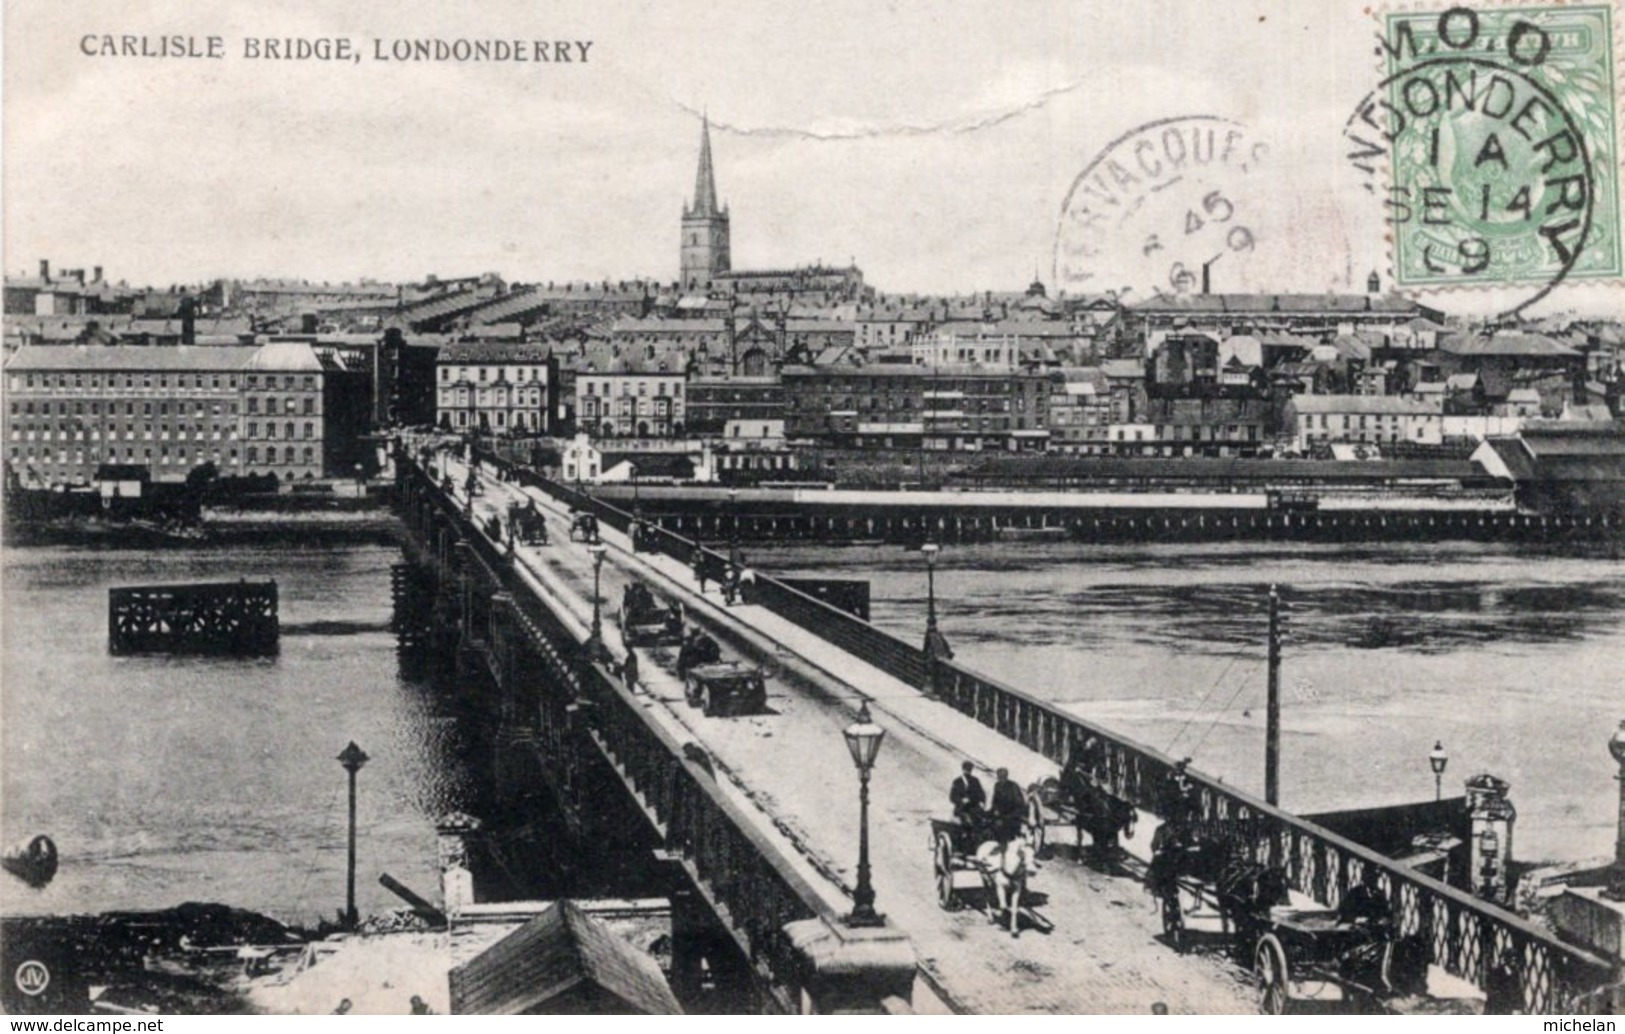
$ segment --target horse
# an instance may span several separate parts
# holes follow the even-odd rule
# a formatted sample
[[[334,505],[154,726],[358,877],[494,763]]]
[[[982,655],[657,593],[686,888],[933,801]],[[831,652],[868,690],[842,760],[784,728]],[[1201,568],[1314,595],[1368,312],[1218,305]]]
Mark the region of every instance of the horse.
[[[1039,869],[1034,848],[1025,837],[1017,837],[1007,841],[989,840],[981,844],[975,852],[974,859],[981,872],[984,885],[989,892],[989,919],[996,922],[1000,913],[1007,915],[1011,937],[1019,937],[1019,919],[1021,911],[1021,899],[1025,889],[1028,876]]]
[[[1074,788],[1072,799],[1078,853],[1081,857],[1083,833],[1087,831],[1091,839],[1091,850],[1101,862],[1109,861],[1118,848],[1119,836],[1133,836],[1139,812],[1133,805],[1092,783],[1085,782]]]

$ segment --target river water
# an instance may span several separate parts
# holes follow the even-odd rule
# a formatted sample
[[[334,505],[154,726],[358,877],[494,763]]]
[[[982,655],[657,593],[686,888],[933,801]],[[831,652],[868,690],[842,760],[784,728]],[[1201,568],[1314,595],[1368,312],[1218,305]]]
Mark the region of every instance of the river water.
[[[298,922],[331,917],[344,905],[346,775],[334,757],[353,739],[372,757],[359,774],[357,899],[363,915],[401,904],[375,881],[385,871],[432,900],[438,898],[434,820],[449,809],[470,807],[479,779],[465,728],[427,679],[403,672],[391,632],[390,566],[401,554],[387,545],[348,545],[317,549],[292,548],[113,551],[53,547],[6,549],[3,568],[3,668],[0,672],[0,829],[6,846],[45,832],[58,844],[62,864],[54,883],[38,893],[0,876],[0,911],[10,914],[166,907],[188,900],[225,902]],[[283,630],[279,657],[254,660],[110,656],[107,647],[107,589],[112,586],[241,578],[278,580]]]
[[[1288,605],[1283,665],[1282,805],[1306,812],[1429,799],[1436,789],[1426,755],[1441,740],[1449,756],[1444,792],[1460,794],[1463,779],[1485,771],[1508,781],[1518,814],[1514,847],[1520,860],[1581,859],[1612,854],[1618,788],[1606,742],[1625,714],[1625,564],[1608,556],[1553,556],[1477,544],[1425,544],[1386,547],[1247,544],[1152,546],[1013,543],[943,548],[936,573],[940,625],[961,663],[1057,703],[1147,746],[1193,759],[1194,767],[1261,795],[1266,689],[1266,587],[1277,582]],[[871,579],[872,620],[915,642],[923,633],[927,589],[923,556],[896,546],[839,549],[785,548],[751,550],[750,562],[772,573]]]
[[[48,832],[61,848],[61,872],[43,892],[0,877],[0,912],[11,914],[164,907],[188,900],[219,901],[300,922],[331,915],[343,905],[345,774],[334,758],[352,738],[373,758],[360,773],[358,905],[364,914],[398,905],[375,880],[384,871],[436,898],[434,820],[453,808],[489,814],[486,755],[441,685],[402,664],[389,631],[391,547],[355,546],[142,552],[7,548],[0,577],[4,619],[0,703],[0,839],[7,845]],[[1508,779],[1519,813],[1515,849],[1521,859],[1594,857],[1612,849],[1615,783],[1605,741],[1625,710],[1625,564],[1605,557],[1552,557],[1478,545],[1342,549],[1264,544],[1131,547],[1010,544],[944,549],[937,568],[942,626],[962,661],[1256,792],[1262,786],[1264,587],[1277,581],[1290,605],[1284,669],[1283,804],[1300,812],[1422,799],[1434,791],[1426,756],[1437,738],[1451,754],[1447,792],[1478,771]],[[280,655],[263,661],[111,656],[107,653],[107,589],[112,585],[232,579],[278,579],[284,630]],[[922,631],[926,583],[921,555],[893,547],[752,549],[752,562],[767,571],[871,579],[875,621],[912,639]]]

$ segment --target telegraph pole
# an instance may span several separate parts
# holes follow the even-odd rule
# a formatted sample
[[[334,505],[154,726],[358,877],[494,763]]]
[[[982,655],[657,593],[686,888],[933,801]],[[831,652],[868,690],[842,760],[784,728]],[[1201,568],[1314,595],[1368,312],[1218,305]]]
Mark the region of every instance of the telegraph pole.
[[[1265,797],[1267,804],[1279,806],[1280,728],[1280,670],[1281,658],[1279,616],[1280,600],[1276,585],[1272,584],[1269,590],[1268,602],[1267,691],[1265,776]]]

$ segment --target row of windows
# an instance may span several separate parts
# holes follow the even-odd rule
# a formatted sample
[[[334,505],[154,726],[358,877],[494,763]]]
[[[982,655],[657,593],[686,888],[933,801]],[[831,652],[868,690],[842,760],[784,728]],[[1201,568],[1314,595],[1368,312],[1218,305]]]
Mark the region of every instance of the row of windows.
[[[645,380],[637,380],[635,393],[633,389],[633,382],[626,380],[615,382],[606,380],[598,382],[587,380],[580,383],[585,385],[585,395],[589,397],[597,395],[610,396],[617,393],[611,390],[615,383],[619,384],[619,395],[625,396],[635,395],[645,397],[649,395],[649,382]],[[683,393],[683,385],[681,381],[667,380],[656,381],[656,397],[664,397],[668,395],[668,385],[670,397],[680,397]]]
[[[1335,415],[1341,428],[1346,429],[1356,426],[1352,421],[1357,420],[1357,427],[1362,430],[1368,427],[1379,428],[1384,427],[1384,420],[1389,428],[1400,426],[1401,414],[1359,415],[1357,418],[1348,414],[1321,414],[1319,416],[1318,426],[1324,429],[1333,426],[1330,422]],[[1403,417],[1408,420],[1437,420],[1438,414],[1407,414]],[[1315,426],[1315,414],[1304,414],[1306,429]]]
[[[508,415],[505,411],[497,410],[492,413],[478,412],[477,426],[503,428],[510,426]],[[512,413],[511,426],[518,427],[532,426],[538,428],[542,426],[541,415],[531,413],[528,422],[526,412]],[[456,411],[455,424],[458,428],[466,428],[470,426],[470,414],[465,410]]]
[[[72,415],[85,416],[87,403],[81,401],[69,402],[57,402],[56,411],[61,416],[68,416],[72,405]],[[203,417],[209,412],[216,416],[222,415],[224,403],[214,402],[208,405],[198,402],[191,405],[196,416]],[[36,404],[32,402],[18,402],[14,400],[10,406],[10,415],[35,415]],[[102,416],[102,405],[98,400],[88,403],[90,416]],[[40,402],[37,409],[41,416],[50,416],[51,402]],[[174,415],[184,415],[188,406],[187,401],[176,401]],[[158,415],[167,416],[170,412],[170,403],[158,402]],[[153,414],[153,402],[142,402],[142,414],[148,416]],[[135,415],[136,402],[125,402],[125,415]],[[106,411],[109,416],[117,415],[117,402],[108,402]],[[236,415],[237,405],[234,401],[230,406],[230,412]]]
[[[15,446],[9,448],[9,458],[13,461],[52,463],[64,465],[137,460],[138,454],[136,447],[124,447],[122,458],[117,447],[110,447],[104,453],[92,452],[87,455],[84,449],[68,450],[64,448],[46,449]],[[208,450],[198,449],[195,454],[184,448],[179,448],[172,454],[168,446],[161,446],[156,453],[152,447],[141,448],[139,458],[164,465],[210,462],[221,462],[222,456],[220,449]],[[312,465],[317,461],[314,447],[285,446],[280,451],[274,446],[265,448],[264,465],[297,464]],[[260,450],[253,446],[246,448],[245,463],[251,466],[261,464]],[[238,449],[230,448],[226,458],[233,466],[238,460]]]
[[[544,368],[539,366],[519,367],[514,366],[494,368],[496,376],[490,377],[493,368],[484,366],[475,367],[477,374],[477,380],[482,383],[489,380],[528,381],[545,381]],[[440,371],[440,380],[447,383],[453,379],[451,366],[441,366]],[[468,366],[459,366],[455,380],[470,380]]]
[[[59,433],[61,441],[80,440],[100,441],[104,436],[98,429],[53,432],[48,428],[41,427],[40,440],[53,441]],[[211,436],[217,440],[224,438],[235,440],[237,435],[235,427],[223,429],[217,426],[209,433],[200,427],[189,434],[193,440],[202,440]],[[34,440],[36,431],[33,423],[25,426],[11,425],[10,436],[12,440]],[[133,440],[139,436],[132,426],[127,424],[122,437],[116,427],[110,427],[105,436],[106,440]],[[151,440],[155,435],[151,423],[145,425],[139,437]],[[186,427],[177,428],[176,440],[184,440],[189,436]],[[165,424],[158,437],[165,440],[171,438],[169,426]]]
[[[540,406],[545,404],[540,393],[517,391],[511,393],[511,397],[501,391],[491,392],[481,391],[475,396],[479,403],[501,406],[506,404]],[[470,394],[467,389],[446,390],[442,388],[439,398],[440,406],[456,405],[465,406],[470,403]]]
[[[292,414],[301,410],[300,399],[290,397],[285,399],[285,412]],[[266,415],[277,413],[278,398],[274,396],[267,396],[264,401]],[[246,412],[252,414],[259,413],[259,398],[250,395],[246,400]],[[315,410],[315,397],[307,396],[302,399],[302,411],[306,414],[313,414]]]
[[[281,379],[281,386],[287,390],[294,390],[297,381],[305,390],[313,390],[317,387],[316,376],[307,374],[300,379],[292,375],[283,375]],[[277,377],[273,375],[264,375],[262,382],[261,375],[249,374],[246,378],[247,387],[253,388],[262,386],[268,389],[277,387]]]
[[[252,421],[247,424],[247,438],[260,438],[260,424]],[[265,433],[264,437],[272,439],[277,437],[277,424],[268,421],[265,425]],[[303,438],[312,439],[316,437],[313,423],[306,421],[303,425]],[[283,425],[284,429],[283,437],[291,439],[295,437],[295,423],[288,422]]]
[[[43,373],[12,374],[10,378],[10,389],[15,390],[23,388],[69,388],[133,388],[188,389],[238,387],[240,381],[236,375],[205,374],[157,374],[60,372],[55,374]]]

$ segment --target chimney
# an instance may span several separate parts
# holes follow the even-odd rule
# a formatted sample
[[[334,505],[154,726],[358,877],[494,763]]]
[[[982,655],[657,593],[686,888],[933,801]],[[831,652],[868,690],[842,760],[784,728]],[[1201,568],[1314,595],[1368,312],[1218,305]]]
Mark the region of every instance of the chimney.
[[[103,281],[103,267],[99,265],[93,267],[93,282],[99,283]]]
[[[180,302],[181,334],[180,343],[184,345],[192,345],[196,343],[195,323],[195,301],[190,297],[183,297]]]
[[[50,264],[48,259],[41,259],[39,263],[39,275],[41,280],[45,281],[49,281],[50,277]]]
[[[1204,297],[1210,294],[1210,268],[1211,262],[1202,264],[1202,271],[1201,292]]]

